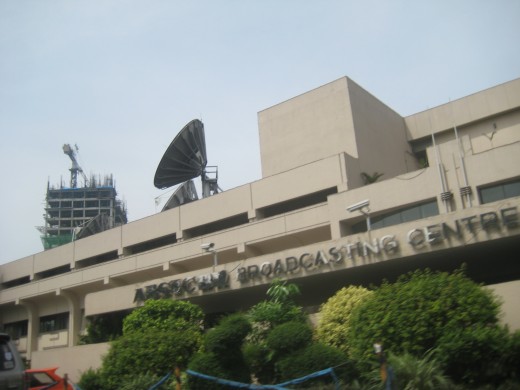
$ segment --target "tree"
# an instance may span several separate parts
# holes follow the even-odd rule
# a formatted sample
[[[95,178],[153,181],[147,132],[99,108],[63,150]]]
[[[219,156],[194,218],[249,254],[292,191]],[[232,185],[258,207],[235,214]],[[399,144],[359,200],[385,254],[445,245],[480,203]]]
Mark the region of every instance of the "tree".
[[[476,326],[493,326],[498,323],[499,303],[489,290],[484,289],[466,277],[461,270],[452,273],[425,271],[419,270],[401,277],[394,283],[385,282],[370,296],[354,309],[351,318],[349,334],[350,340],[350,355],[362,364],[374,360],[372,347],[375,342],[382,342],[386,350],[394,354],[409,353],[419,358],[430,349],[438,347],[442,339],[448,334]]]
[[[300,293],[298,286],[276,278],[267,291],[268,299],[257,304],[249,310],[248,315],[252,322],[252,330],[247,337],[243,348],[244,354],[253,374],[263,384],[274,383],[280,380],[291,379],[340,364],[344,364],[346,359],[345,354],[334,347],[314,342],[313,337],[313,330],[302,308],[294,303],[294,297]],[[347,370],[341,370],[343,374]]]
[[[278,380],[283,381],[295,379],[329,368],[334,368],[335,374],[338,378],[344,380],[351,379],[355,375],[352,367],[348,363],[345,354],[337,348],[317,342],[311,342],[306,346],[289,354],[278,360],[276,364]],[[318,383],[323,382],[328,383],[330,379],[319,378],[305,383],[316,388],[321,388]]]
[[[485,384],[496,388],[507,380],[520,380],[520,362],[517,357],[520,350],[519,338],[520,332],[510,335],[507,328],[500,326],[476,326],[466,329],[462,329],[445,335],[441,341],[439,347],[435,350],[437,359],[442,363],[447,374],[456,381],[474,387]]]
[[[407,353],[400,355],[390,355],[389,362],[395,373],[396,388],[406,390],[420,389],[423,390],[448,390],[454,387],[448,377],[444,374],[441,363],[435,357],[431,351],[424,356],[420,358]]]
[[[134,381],[139,377],[152,375],[159,378],[170,372],[177,366],[186,367],[191,356],[200,349],[202,334],[194,329],[182,330],[172,330],[148,329],[144,331],[130,332],[113,342],[107,354],[103,359],[101,374],[104,384],[103,388],[117,390],[125,383]]]
[[[245,340],[246,342],[243,348],[245,358],[252,372],[261,383],[272,383],[275,378],[275,353],[267,344],[267,339],[269,335],[276,327],[289,322],[297,322],[305,324],[306,320],[306,316],[301,307],[295,304],[294,297],[300,293],[298,286],[276,278],[272,282],[267,292],[268,299],[258,303],[247,312],[252,325],[252,329]]]
[[[203,313],[199,306],[186,302],[163,299],[147,301],[144,306],[136,309],[123,320],[123,336],[113,341],[107,354],[103,359],[101,368],[97,371],[85,373],[89,383],[101,383],[104,390],[114,390],[133,383],[148,381],[153,377],[161,378],[177,366],[186,367],[189,360],[200,348],[202,341],[202,326]]]
[[[320,318],[316,330],[316,335],[317,339],[325,344],[336,347],[347,354],[349,350],[349,331],[352,311],[356,307],[365,299],[371,295],[372,291],[360,286],[349,286],[341,289],[333,296],[328,299],[320,308]]]
[[[296,284],[292,283],[288,283],[280,279],[274,279],[271,284],[271,285],[267,291],[270,301],[281,304],[292,304],[295,296],[300,294],[299,288]]]
[[[249,369],[245,361],[242,351],[243,340],[252,328],[246,316],[240,313],[236,313],[223,318],[219,324],[215,328],[208,331],[204,338],[204,351],[194,356],[189,364],[189,368],[194,371],[210,376],[241,382],[249,382],[250,378]],[[190,389],[219,389],[224,388],[224,386],[193,376],[188,376],[188,384]]]
[[[137,331],[144,331],[148,329],[162,330],[166,331],[171,330],[183,330],[193,328],[201,329],[204,316],[202,309],[198,306],[186,301],[163,299],[155,300],[147,300],[143,306],[133,311],[124,319],[123,326],[123,334],[126,334]]]

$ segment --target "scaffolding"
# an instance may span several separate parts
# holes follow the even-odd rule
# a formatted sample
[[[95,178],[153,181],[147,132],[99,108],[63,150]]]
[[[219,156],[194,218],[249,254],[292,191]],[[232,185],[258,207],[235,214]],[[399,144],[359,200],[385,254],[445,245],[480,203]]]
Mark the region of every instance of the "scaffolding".
[[[37,229],[42,233],[41,238],[45,250],[50,249],[99,232],[127,223],[127,213],[125,203],[117,199],[117,193],[112,175],[108,175],[103,178],[91,176],[84,186],[80,188],[64,187],[62,182],[59,187],[53,187],[48,182],[44,217],[45,225]]]

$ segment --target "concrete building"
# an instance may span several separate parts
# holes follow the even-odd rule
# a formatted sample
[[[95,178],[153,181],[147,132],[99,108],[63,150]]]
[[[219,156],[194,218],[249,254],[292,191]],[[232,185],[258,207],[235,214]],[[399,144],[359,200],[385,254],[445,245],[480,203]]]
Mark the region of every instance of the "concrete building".
[[[245,309],[265,298],[265,290],[274,277],[287,278],[302,287],[301,303],[311,314],[343,285],[377,283],[418,268],[453,270],[465,263],[468,276],[492,289],[503,299],[503,321],[513,329],[520,329],[520,263],[516,258],[520,245],[520,78],[404,118],[349,79],[345,77],[259,112],[258,116],[261,152],[262,179],[0,266],[2,288],[0,292],[0,321],[10,332],[18,334],[18,347],[36,366],[57,364],[74,379],[89,366],[97,367],[107,344],[77,345],[89,317],[131,310],[150,297],[184,298],[202,306],[207,314]]]
[[[117,194],[112,175],[106,176],[102,179],[92,175],[89,180],[77,160],[78,146],[72,147],[68,144],[63,144],[63,151],[72,161],[70,181],[70,187],[64,186],[62,181],[58,187],[47,185],[46,204],[44,217],[45,225],[37,228],[42,234],[41,238],[45,250],[50,249],[99,232],[118,226],[127,222],[126,209],[124,203],[117,199]],[[78,187],[78,175],[83,177],[83,187]]]
[[[60,186],[56,188],[48,184],[44,219],[46,224],[38,230],[42,231],[42,242],[45,249],[50,249],[99,232],[127,223],[126,207],[124,203],[117,198],[117,193],[112,176],[107,176],[102,179],[96,179],[93,175],[88,183],[83,187],[68,187]]]

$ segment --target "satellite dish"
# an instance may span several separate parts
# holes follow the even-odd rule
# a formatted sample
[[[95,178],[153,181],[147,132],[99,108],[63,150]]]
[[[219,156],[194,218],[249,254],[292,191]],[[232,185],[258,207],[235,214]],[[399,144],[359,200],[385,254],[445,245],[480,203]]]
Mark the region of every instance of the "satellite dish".
[[[188,180],[188,181],[179,186],[168,200],[163,207],[162,211],[165,211],[174,208],[183,204],[198,200],[198,197],[194,182],[192,180]]]
[[[179,187],[170,198],[163,208],[163,211],[180,205],[198,199],[197,192],[192,179],[200,176],[202,181],[202,194],[204,198],[217,193],[221,190],[217,182],[218,175],[217,166],[207,171],[207,159],[204,128],[203,124],[199,119],[195,119],[184,126],[171,143],[164,154],[157,168],[154,179],[154,184],[157,189],[164,189],[181,183],[185,183]]]
[[[154,184],[157,189],[164,189],[179,184],[202,175],[207,164],[206,148],[203,123],[200,120],[196,119],[188,123],[178,134],[171,143],[162,158],[155,173]]]

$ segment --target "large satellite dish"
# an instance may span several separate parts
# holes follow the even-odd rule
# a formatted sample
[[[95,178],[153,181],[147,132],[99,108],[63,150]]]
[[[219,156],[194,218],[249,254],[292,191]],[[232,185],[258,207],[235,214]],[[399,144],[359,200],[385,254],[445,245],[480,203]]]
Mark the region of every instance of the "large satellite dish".
[[[169,209],[174,208],[183,204],[198,200],[197,192],[193,180],[188,180],[188,181],[179,186],[168,200],[163,207],[162,211],[165,211]]]
[[[162,189],[168,188],[199,176],[203,173],[207,163],[206,149],[204,131],[204,126],[200,120],[195,119],[188,123],[178,134],[171,143],[161,159],[155,174],[154,183],[155,187]]]
[[[203,124],[199,119],[194,119],[184,126],[171,143],[164,154],[157,168],[154,179],[155,188],[162,189],[168,188],[183,183],[174,193],[164,207],[163,211],[194,200],[198,199],[197,193],[192,179],[200,176],[202,181],[202,195],[205,197],[218,193],[220,189],[217,182],[217,171],[216,167],[207,167],[207,159],[204,128]]]

